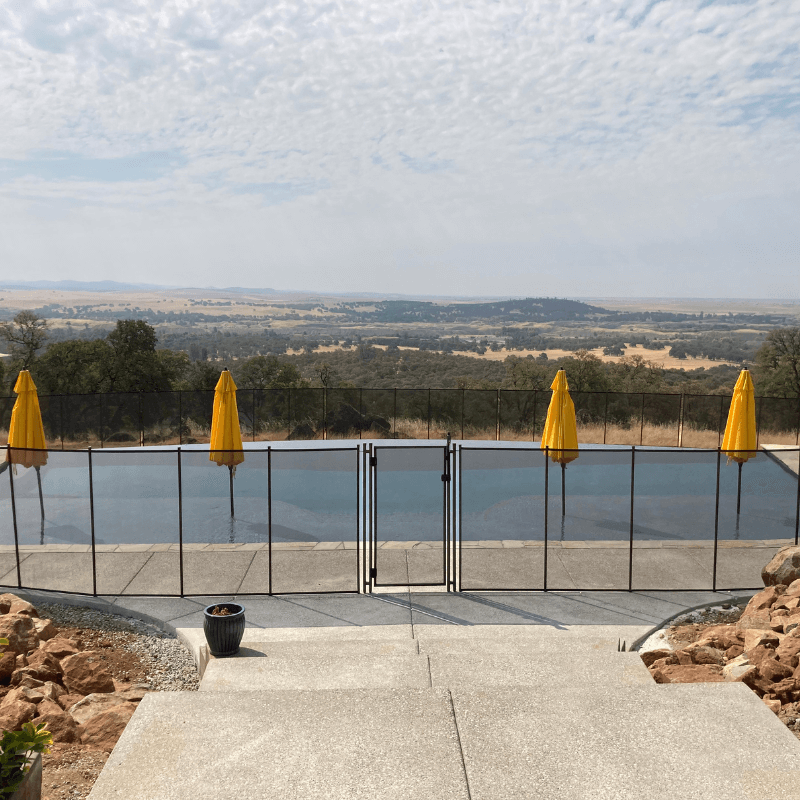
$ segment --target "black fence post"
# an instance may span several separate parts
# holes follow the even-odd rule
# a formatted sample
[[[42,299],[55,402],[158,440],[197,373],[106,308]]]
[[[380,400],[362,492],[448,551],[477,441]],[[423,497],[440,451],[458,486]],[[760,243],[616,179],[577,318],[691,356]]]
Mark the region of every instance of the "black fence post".
[[[393,408],[392,421],[393,419],[392,428],[393,438],[396,438],[397,434],[397,387],[394,387],[393,396]]]
[[[140,446],[144,446],[144,426],[143,403],[143,397],[141,391],[138,394],[138,409],[139,417],[140,439]]]
[[[267,450],[267,458],[268,496],[267,500],[268,526],[268,594],[273,595],[272,574],[272,476],[271,453],[271,444]]]
[[[536,418],[538,395],[539,391],[534,389],[533,421],[532,422],[532,436],[531,441],[534,442],[535,440],[535,436]]]
[[[605,401],[603,429],[603,444],[606,445],[607,431],[607,423],[608,407],[609,393],[605,391]]]
[[[252,441],[255,442],[256,440],[256,429],[257,425],[256,414],[256,389],[251,389],[252,395],[252,415],[251,419],[252,431]]]
[[[629,581],[628,592],[632,591],[632,578],[633,556],[634,532],[634,509],[635,487],[635,444],[631,449],[631,483],[630,514],[630,527],[629,558]]]
[[[464,427],[465,405],[465,393],[466,389],[462,387],[461,393],[462,397],[461,408],[461,439],[463,442],[464,436]]]
[[[18,530],[13,473],[14,468],[11,459],[11,448],[8,444],[6,447],[9,478],[10,482],[10,493],[12,512],[12,518],[14,535],[16,559],[16,566],[18,582],[18,588],[22,587],[18,534]]]
[[[105,394],[101,392],[100,397],[100,428],[99,435],[101,448],[104,448],[105,413],[105,405],[104,400]]]
[[[428,392],[427,417],[427,439],[430,440],[431,436],[431,416],[432,412],[431,405],[431,390],[429,387]],[[800,409],[799,412],[799,417],[798,428],[800,431]]]
[[[499,388],[497,389],[496,408],[496,441],[500,441],[500,434],[501,402],[501,393]]]
[[[712,581],[712,591],[716,592],[717,576],[718,545],[719,523],[720,484],[721,462],[721,450],[718,446],[717,451],[716,480],[715,503],[714,545]]]
[[[184,573],[183,550],[183,523],[182,482],[182,454],[180,445],[177,450],[178,493],[178,522],[179,544],[179,567],[180,589],[180,596],[184,598]]]
[[[93,482],[93,472],[92,449],[90,446],[88,450],[89,492],[90,506],[90,520],[92,563],[93,591],[93,595],[97,597],[96,555],[95,542],[95,522],[94,505]]]
[[[682,446],[685,406],[685,396],[682,392],[680,396],[677,439],[677,447],[682,447]]]
[[[720,406],[718,428],[718,449],[721,445],[723,433],[723,424],[724,402],[724,396],[720,396]]]
[[[323,394],[322,398],[323,402],[322,404],[323,410],[323,440],[327,440],[327,388],[324,386],[322,390]]]
[[[64,396],[60,394],[59,398],[60,416],[60,434],[61,448],[62,452],[65,449],[64,444],[64,406],[63,408],[64,400]]]
[[[548,543],[548,517],[549,495],[549,446],[544,447],[545,469],[544,509],[544,543],[543,566],[543,591],[547,591]]]
[[[183,391],[179,389],[178,394],[178,410],[179,432],[179,445],[183,445],[183,406],[182,399]]]
[[[290,436],[292,431],[291,412],[291,386],[287,390],[287,440]]]

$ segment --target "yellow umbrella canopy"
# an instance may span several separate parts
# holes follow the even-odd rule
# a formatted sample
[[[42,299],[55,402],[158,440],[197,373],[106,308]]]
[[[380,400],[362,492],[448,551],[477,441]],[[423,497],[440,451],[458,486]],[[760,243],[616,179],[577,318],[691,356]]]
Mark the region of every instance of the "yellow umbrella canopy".
[[[562,369],[557,372],[551,386],[553,392],[548,410],[541,442],[541,449],[550,448],[549,456],[553,461],[564,465],[578,458],[578,443],[574,405],[569,393],[566,372]]]
[[[721,450],[726,453],[729,459],[741,464],[756,456],[756,424],[754,386],[750,373],[747,369],[742,369],[734,389]]]
[[[243,449],[236,397],[236,386],[229,371],[224,369],[215,388],[210,447],[210,460],[221,466],[224,465],[232,468],[244,461]]]
[[[25,467],[41,467],[47,463],[46,443],[36,387],[28,370],[21,370],[14,388],[18,396],[13,409],[9,431],[8,444],[13,448],[27,448],[29,449],[12,450],[8,452],[9,461],[14,464],[19,464]]]

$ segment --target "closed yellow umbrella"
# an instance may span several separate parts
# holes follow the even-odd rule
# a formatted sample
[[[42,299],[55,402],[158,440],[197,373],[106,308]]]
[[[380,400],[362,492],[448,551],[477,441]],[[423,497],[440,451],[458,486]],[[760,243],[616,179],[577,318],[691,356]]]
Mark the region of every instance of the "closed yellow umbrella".
[[[36,387],[28,370],[22,370],[19,374],[14,389],[18,396],[12,412],[8,442],[11,448],[29,448],[9,452],[9,461],[14,464],[19,464],[25,467],[41,467],[47,463],[46,443]]]
[[[562,517],[565,513],[565,465],[579,457],[576,421],[574,405],[570,395],[565,371],[561,369],[557,373],[550,387],[553,392],[548,410],[540,447],[544,449],[549,448],[548,454],[552,461],[562,464]]]
[[[737,462],[739,468],[737,491],[737,515],[740,511],[741,491],[741,472],[742,464],[757,455],[756,451],[757,441],[754,386],[750,373],[747,369],[742,369],[734,389],[721,450],[726,453],[728,460]]]
[[[39,492],[42,526],[44,525],[44,510],[40,468],[46,464],[48,458],[39,402],[36,387],[28,370],[21,370],[13,389],[18,396],[13,409],[9,430],[8,443],[11,449],[7,451],[8,460],[11,464],[20,465],[26,468],[35,467]],[[14,450],[13,448],[27,448]]]
[[[224,369],[215,388],[210,447],[210,460],[221,466],[228,466],[230,471],[230,488],[231,516],[234,516],[233,479],[235,467],[245,461],[243,449],[236,397],[236,386],[229,371]]]

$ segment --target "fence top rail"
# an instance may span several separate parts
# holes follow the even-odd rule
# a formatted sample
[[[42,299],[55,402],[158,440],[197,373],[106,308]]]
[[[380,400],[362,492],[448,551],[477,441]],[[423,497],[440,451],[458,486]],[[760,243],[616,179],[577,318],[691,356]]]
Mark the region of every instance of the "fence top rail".
[[[235,449],[231,450],[212,448],[207,444],[200,444],[177,446],[163,446],[155,445],[124,447],[84,448],[72,448],[64,451],[59,448],[23,448],[6,445],[0,445],[0,451],[25,452],[41,452],[62,454],[91,453],[95,455],[127,455],[139,453],[158,454],[197,453],[231,453],[244,452],[248,454],[280,450],[294,452],[352,452],[360,449],[359,444],[336,447],[327,445],[318,447],[294,446],[294,442],[278,441],[265,447],[259,442],[244,442],[242,450]]]
[[[367,387],[346,388],[302,387],[286,387],[252,388],[239,387],[236,392],[259,392],[264,393],[273,392],[278,393],[290,391],[299,392],[385,392],[404,391],[425,392],[429,391],[461,393],[465,392],[498,393],[537,393],[548,394],[552,391],[548,388],[538,389],[499,388],[495,389],[445,387],[389,387],[385,388]],[[172,396],[205,394],[213,395],[215,389],[177,390],[117,391],[113,392],[39,394],[39,398],[99,398],[117,396]],[[634,397],[657,397],[730,399],[732,394],[708,394],[681,392],[634,392],[607,390],[581,390],[570,388],[571,394],[590,395],[622,395]],[[800,402],[800,397],[794,397],[763,395],[756,395],[755,399],[779,400]],[[0,400],[16,400],[16,395],[0,396]]]

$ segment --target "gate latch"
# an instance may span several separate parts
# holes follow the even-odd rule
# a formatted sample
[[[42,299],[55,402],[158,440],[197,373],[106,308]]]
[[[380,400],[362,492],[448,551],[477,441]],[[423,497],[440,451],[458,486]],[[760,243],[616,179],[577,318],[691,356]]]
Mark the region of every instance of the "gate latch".
[[[441,480],[444,482],[450,482],[451,478],[452,477],[448,474],[446,473],[441,475]]]

